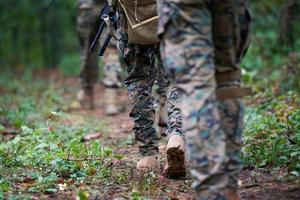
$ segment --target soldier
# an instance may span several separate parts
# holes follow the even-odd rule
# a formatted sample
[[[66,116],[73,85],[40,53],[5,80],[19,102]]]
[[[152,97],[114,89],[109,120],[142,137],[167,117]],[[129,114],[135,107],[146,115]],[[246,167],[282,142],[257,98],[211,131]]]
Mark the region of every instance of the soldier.
[[[241,60],[248,46],[250,16],[248,10],[248,0],[242,0],[210,1],[206,0],[162,0],[158,7],[160,15],[158,33],[161,38],[161,53],[164,66],[167,72],[175,81],[182,103],[183,127],[187,148],[187,157],[191,173],[195,178],[193,185],[198,199],[203,200],[236,200],[241,199],[237,190],[237,182],[242,165],[240,157],[243,111],[242,96],[250,93],[249,88],[241,88],[241,75],[240,66]]]
[[[178,102],[177,93],[176,89],[172,85],[170,81],[166,79],[166,75],[163,69],[158,48],[158,40],[156,39],[157,15],[157,9],[156,0],[142,1],[132,1],[120,0],[118,6],[119,15],[118,26],[118,30],[122,39],[119,45],[119,49],[125,64],[128,74],[124,82],[127,88],[131,105],[130,116],[134,122],[134,126],[133,130],[137,141],[139,145],[139,150],[141,157],[137,164],[137,170],[147,171],[158,169],[158,162],[157,158],[159,153],[158,144],[157,130],[153,127],[155,115],[154,104],[154,98],[152,92],[153,85],[157,77],[165,77],[157,80],[164,86],[159,89],[166,88],[159,93],[167,99],[168,111],[168,129],[167,133],[168,137],[167,151],[168,163],[166,167],[166,174],[169,176],[180,176],[185,174],[184,159],[184,143],[182,135],[182,121],[180,111],[177,106]]]
[[[82,89],[78,92],[77,97],[81,104],[84,108],[93,109],[94,107],[94,86],[98,79],[99,75],[99,68],[98,64],[97,51],[89,52],[89,47],[93,40],[98,29],[99,15],[100,11],[104,4],[99,0],[78,0],[78,5],[77,28],[81,49],[81,61],[82,65],[81,69],[80,78]],[[118,90],[121,86],[120,77],[121,69],[117,51],[116,44],[111,44],[108,48],[105,53],[103,61],[105,66],[104,69],[104,77],[103,82],[105,86],[104,98],[104,102],[106,105],[106,115],[114,115],[118,113],[118,109],[116,103]]]

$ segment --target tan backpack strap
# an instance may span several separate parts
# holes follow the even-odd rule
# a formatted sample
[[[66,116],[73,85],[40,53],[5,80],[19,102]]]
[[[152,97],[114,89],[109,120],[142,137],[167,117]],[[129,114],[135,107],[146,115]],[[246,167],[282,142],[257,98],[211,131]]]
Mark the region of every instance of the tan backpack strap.
[[[135,0],[133,1],[135,5],[135,20],[139,22],[142,22],[138,19],[137,12],[138,0]]]
[[[240,80],[241,76],[241,70],[239,69],[235,69],[237,70],[234,70],[226,72],[216,72],[215,79],[216,77],[216,81],[218,84],[223,83],[229,82],[237,80]]]
[[[252,95],[252,89],[248,87],[243,87],[245,88],[225,88],[217,89],[216,91],[216,95],[218,100],[230,99],[237,98],[241,98],[245,96]]]
[[[155,16],[153,17],[148,19],[137,24],[132,26],[133,29],[137,28],[151,22],[158,19],[159,17],[160,16]]]

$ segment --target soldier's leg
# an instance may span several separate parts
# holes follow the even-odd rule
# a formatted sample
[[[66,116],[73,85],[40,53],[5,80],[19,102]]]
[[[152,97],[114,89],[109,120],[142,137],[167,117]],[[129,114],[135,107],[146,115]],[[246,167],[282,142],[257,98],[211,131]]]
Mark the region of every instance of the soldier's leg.
[[[106,114],[110,116],[111,116],[115,115],[119,113],[118,102],[118,91],[122,85],[121,84],[121,67],[118,52],[115,43],[107,48],[103,58],[104,66],[104,77],[103,82],[105,86],[104,96],[104,100],[106,108]]]
[[[82,90],[78,93],[77,97],[85,108],[94,108],[93,96],[93,92],[94,86],[98,78],[98,61],[96,52],[89,52],[89,47],[96,33],[97,29],[97,19],[98,13],[100,9],[100,6],[96,4],[92,1],[84,0],[79,0],[78,5],[77,22],[76,26],[80,44],[81,57],[81,66],[80,79]]]
[[[132,47],[128,47],[126,52],[125,59],[128,75],[124,82],[128,90],[128,94],[130,99],[131,105],[130,117],[134,120],[134,133],[139,144],[140,151],[141,155],[154,155],[158,153],[157,144],[157,136],[156,131],[153,127],[154,117],[155,114],[153,106],[154,98],[152,94],[152,87],[154,83],[155,79],[156,69],[150,61],[154,63],[154,56],[152,48],[149,49],[148,47],[144,48],[137,45],[132,45]],[[152,54],[152,59],[150,60],[148,56]]]
[[[164,69],[161,58],[160,53],[157,53],[156,57],[157,65],[157,82],[159,87],[157,91],[161,98],[163,98],[165,106],[167,110],[167,113],[163,113],[165,120],[167,124],[167,129],[166,133],[168,140],[166,151],[167,155],[167,164],[164,169],[164,172],[168,177],[175,178],[183,176],[186,174],[185,167],[185,157],[184,159],[185,148],[183,136],[182,122],[182,118],[181,111],[179,107],[179,103],[180,99],[178,95],[178,92],[175,86],[168,77]]]
[[[227,185],[228,189],[236,190],[238,185],[239,174],[242,167],[242,162],[240,158],[240,153],[242,145],[241,136],[242,138],[243,120],[243,103],[241,99],[228,99],[219,101],[219,108],[222,121],[222,127],[225,132],[227,137],[226,148],[226,152],[227,158],[225,167],[224,171],[226,171],[229,175],[229,181]],[[240,196],[237,193],[236,196]],[[236,192],[238,191],[233,191]]]
[[[157,157],[158,152],[159,154],[157,133],[154,127],[155,114],[154,105],[154,98],[152,92],[152,88],[156,77],[155,56],[155,46],[151,45],[143,46],[145,45],[128,44],[127,23],[126,17],[122,9],[119,10],[118,31],[121,34],[122,40],[118,43],[121,57],[128,73],[128,75],[124,82],[127,89],[131,105],[130,110],[130,116],[134,122],[133,132],[134,132],[136,140],[139,145],[139,151],[142,157],[137,164],[137,169],[142,170],[150,170],[158,168]]]
[[[184,105],[185,127],[189,148],[189,156],[192,167],[191,173],[195,176],[197,180],[194,184],[199,199],[239,199],[236,189],[237,178],[241,166],[241,162],[239,156],[241,144],[242,119],[243,111],[241,100],[233,95],[238,94],[237,96],[246,91],[240,90],[240,75],[238,74],[239,62],[244,52],[245,43],[241,38],[245,37],[239,27],[239,17],[240,11],[234,1],[221,2],[215,1],[210,5],[203,2],[194,3],[188,0],[182,0],[187,4],[166,4],[164,8],[165,16],[174,16],[177,20],[170,24],[166,31],[166,38],[162,48],[163,52],[171,53],[167,49],[177,49],[182,45],[188,45],[185,50],[178,52],[177,58],[181,56],[186,58],[177,60],[168,54],[166,60],[170,67],[169,68],[170,73],[174,75],[185,95],[192,99],[187,105],[185,99],[183,99]],[[217,87],[217,91],[212,91],[215,89],[214,76],[213,58],[212,37],[216,49],[215,56]],[[186,31],[182,33],[183,37],[172,40],[172,36],[179,35],[178,29],[182,28]],[[212,98],[212,94],[216,94],[221,100],[229,94],[230,99],[216,101],[216,95]],[[204,131],[204,128],[219,128],[212,131],[214,132]],[[191,52],[195,43],[198,47],[197,51]],[[214,153],[210,147],[222,146],[222,148],[216,148]],[[193,99],[200,99],[197,103],[193,102]],[[193,132],[194,127],[197,127],[198,131]],[[200,20],[200,24],[193,20],[193,19]],[[198,11],[194,11],[193,7],[197,7]],[[213,93],[205,90],[210,88]],[[189,29],[188,23],[193,28]],[[192,119],[195,115],[198,119]],[[204,156],[200,153],[204,150]],[[193,109],[198,106],[199,110]],[[192,59],[198,56],[198,59]],[[205,83],[200,85],[196,83]],[[189,107],[191,103],[195,104]],[[191,18],[186,16],[194,16]],[[161,20],[165,23],[169,22]],[[175,65],[174,69],[171,65]],[[196,96],[192,96],[195,92]]]
[[[142,157],[149,156],[158,155],[158,140],[156,131],[154,127],[154,120],[155,115],[154,104],[154,98],[152,94],[152,88],[155,80],[156,74],[156,69],[154,66],[154,47],[142,47],[138,45],[131,45],[127,48],[126,48],[124,57],[128,75],[124,82],[126,87],[128,91],[130,102],[131,102],[130,115],[134,122],[133,130],[135,135],[136,140],[139,145],[139,150]],[[138,167],[139,169],[139,162]]]
[[[215,46],[215,63],[217,70],[216,76],[217,84],[217,91],[227,90],[227,94],[237,89],[240,89],[241,80],[240,74],[239,65],[249,45],[249,28],[251,20],[248,9],[248,2],[245,0],[235,1],[235,12],[231,11],[230,15],[228,15],[228,7],[216,4],[212,6],[214,30],[214,36],[213,38]],[[240,153],[242,145],[241,136],[242,138],[243,120],[243,103],[241,98],[237,98],[232,92],[232,96],[226,99],[219,100],[219,109],[221,116],[223,129],[227,135],[226,152],[227,157],[224,171],[229,175],[229,181],[227,185],[230,196],[235,196],[236,198],[240,198],[237,190],[237,185],[240,171],[242,167],[242,162],[240,158]],[[225,42],[229,40],[233,42],[231,43]],[[223,23],[219,23],[221,19]]]
[[[223,168],[225,160],[225,153],[226,145],[224,132],[221,126],[221,120],[216,97],[215,67],[214,66],[214,50],[212,38],[212,19],[207,0],[201,0],[194,1],[188,0],[182,0],[180,4],[174,3],[174,1],[164,1],[160,6],[160,12],[161,16],[160,21],[159,31],[162,35],[161,49],[164,65],[170,77],[174,78],[176,85],[179,90],[182,103],[181,104],[183,119],[183,125],[187,146],[187,154],[191,173],[196,179],[193,186],[197,194],[197,199],[205,200],[210,199],[226,199],[225,190],[228,180],[228,175],[224,172]]]

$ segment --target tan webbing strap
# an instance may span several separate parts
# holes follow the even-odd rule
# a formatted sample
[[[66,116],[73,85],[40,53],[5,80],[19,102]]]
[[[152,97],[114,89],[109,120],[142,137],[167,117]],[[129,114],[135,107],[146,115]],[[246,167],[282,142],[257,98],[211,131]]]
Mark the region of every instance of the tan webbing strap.
[[[236,98],[241,98],[245,96],[251,95],[252,93],[252,92],[251,88],[247,87],[243,88],[227,88],[217,89],[216,92],[217,99],[220,100]]]
[[[234,70],[226,72],[216,72],[216,73],[215,77],[218,84],[223,83],[229,82],[231,81],[240,80],[241,76],[241,70],[239,69],[235,70]]]

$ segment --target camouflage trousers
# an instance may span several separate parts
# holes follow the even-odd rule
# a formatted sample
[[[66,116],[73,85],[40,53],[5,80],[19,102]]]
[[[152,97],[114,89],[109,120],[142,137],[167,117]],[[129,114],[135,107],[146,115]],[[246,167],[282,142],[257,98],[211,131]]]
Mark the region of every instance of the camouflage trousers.
[[[233,97],[224,99],[217,99],[218,92],[225,88],[240,88],[240,77],[231,78],[227,76],[227,82],[217,76],[239,71],[240,62],[247,49],[249,41],[249,30],[250,16],[248,10],[248,1],[242,0],[161,0],[159,7],[159,28],[158,32],[161,38],[161,53],[165,69],[169,76],[174,80],[182,102],[181,106],[183,119],[183,128],[187,145],[187,157],[191,174],[195,177],[194,188],[197,194],[197,199],[206,200],[221,200],[226,199],[226,190],[230,188],[237,189],[237,182],[242,165],[240,157],[242,129],[243,125],[243,104],[241,99]]]
[[[119,44],[119,49],[127,70],[128,75],[124,82],[127,89],[130,102],[130,116],[134,122],[133,132],[139,145],[139,151],[142,156],[158,154],[158,138],[156,129],[154,127],[155,116],[154,101],[154,96],[152,90],[155,81],[157,81],[158,87],[157,92],[161,97],[167,99],[168,115],[168,128],[167,133],[168,137],[178,134],[182,135],[182,122],[181,113],[178,107],[178,98],[176,89],[167,77],[162,65],[159,50],[157,45],[147,45],[131,44],[127,43],[127,21],[124,13],[119,9],[118,31],[122,36],[122,40]]]
[[[81,67],[80,78],[83,89],[88,89],[93,88],[99,77],[99,69],[97,51],[89,52],[89,48],[95,36],[98,29],[99,21],[99,13],[103,5],[100,1],[90,0],[78,0],[77,26],[77,30],[81,49]],[[103,59],[104,67],[104,77],[103,82],[106,87],[115,88],[121,87],[120,75],[121,73],[121,66],[119,60],[116,44],[112,44],[106,51]]]

